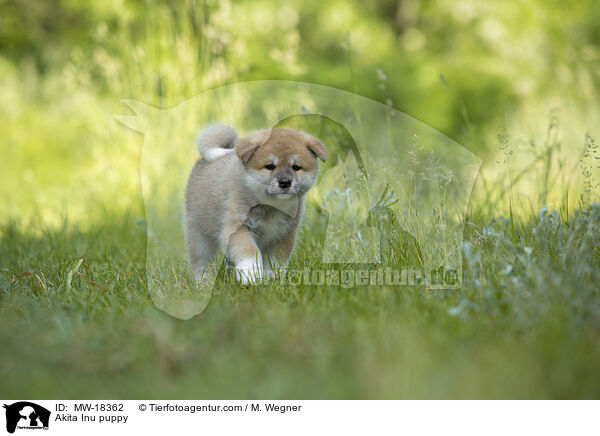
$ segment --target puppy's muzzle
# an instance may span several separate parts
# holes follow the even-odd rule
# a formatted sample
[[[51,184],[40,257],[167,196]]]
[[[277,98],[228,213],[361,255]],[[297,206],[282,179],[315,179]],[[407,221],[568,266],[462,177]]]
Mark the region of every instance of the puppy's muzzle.
[[[289,189],[292,184],[292,179],[288,177],[282,177],[278,179],[278,184],[279,188],[284,189]]]
[[[281,194],[298,194],[298,185],[292,176],[284,173],[279,175],[272,179],[270,184],[267,189],[267,193],[272,195]]]

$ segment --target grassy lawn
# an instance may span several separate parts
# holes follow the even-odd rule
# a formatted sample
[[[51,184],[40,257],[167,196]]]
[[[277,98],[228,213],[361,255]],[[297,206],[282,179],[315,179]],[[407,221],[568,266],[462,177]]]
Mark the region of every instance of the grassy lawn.
[[[145,284],[145,236],[143,224],[127,217],[104,221],[103,225],[84,231],[66,223],[61,229],[9,224],[2,227],[0,243],[0,333],[2,396],[8,398],[240,398],[595,398],[600,394],[600,347],[600,289],[600,208],[596,205],[569,215],[568,223],[555,213],[513,225],[506,219],[468,225],[465,236],[463,289],[451,291],[434,291],[417,287],[363,287],[257,286],[242,288],[235,285],[220,286],[203,314],[183,322],[154,308]],[[310,258],[308,235],[304,232],[291,266]]]

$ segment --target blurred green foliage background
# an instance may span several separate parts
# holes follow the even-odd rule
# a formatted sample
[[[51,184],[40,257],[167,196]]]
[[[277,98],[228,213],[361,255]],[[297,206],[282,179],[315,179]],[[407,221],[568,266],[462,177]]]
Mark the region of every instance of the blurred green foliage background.
[[[141,210],[138,169],[142,138],[118,124],[110,114],[126,112],[119,99],[134,98],[156,106],[170,107],[211,88],[236,81],[279,79],[306,81],[345,89],[391,105],[450,136],[485,159],[480,185],[488,176],[488,187],[504,170],[497,162],[504,160],[496,138],[497,132],[509,132],[511,150],[524,167],[530,164],[553,116],[560,127],[561,158],[556,158],[571,179],[580,173],[576,164],[583,153],[586,132],[598,137],[600,68],[600,2],[584,0],[574,5],[556,1],[481,2],[468,0],[330,1],[303,0],[283,3],[271,1],[147,1],[0,0],[0,123],[2,155],[0,162],[0,194],[3,218],[43,214],[47,220],[58,222],[65,216],[89,219],[92,210],[121,212],[134,206]],[[540,209],[535,200],[530,207]],[[529,181],[522,186],[526,194]]]

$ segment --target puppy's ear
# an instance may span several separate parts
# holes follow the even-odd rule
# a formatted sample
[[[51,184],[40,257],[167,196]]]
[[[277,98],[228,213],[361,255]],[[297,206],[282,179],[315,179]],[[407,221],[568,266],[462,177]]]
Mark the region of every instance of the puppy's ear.
[[[319,158],[322,162],[326,162],[326,155],[327,151],[325,146],[320,140],[313,136],[303,132],[305,136],[306,144],[307,148]]]
[[[239,140],[236,145],[236,153],[239,158],[244,164],[248,162],[251,158],[260,145],[248,137],[246,137]]]
[[[270,131],[258,131],[250,134],[245,137],[238,140],[236,144],[236,153],[239,158],[244,164],[248,162],[252,157],[258,148],[265,143],[268,138],[270,134]]]

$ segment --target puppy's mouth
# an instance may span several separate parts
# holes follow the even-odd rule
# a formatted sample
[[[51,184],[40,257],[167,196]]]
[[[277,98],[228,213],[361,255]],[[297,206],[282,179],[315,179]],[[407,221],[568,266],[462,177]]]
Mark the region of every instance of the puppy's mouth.
[[[276,196],[282,198],[289,198],[299,193],[299,190],[296,188],[288,188],[284,189],[276,187],[272,187],[270,186],[266,189],[266,193],[269,195]]]
[[[293,197],[297,194],[287,193],[281,193],[277,194],[274,194],[275,197],[282,199],[288,199]]]
[[[276,196],[280,198],[289,198],[299,193],[299,189],[298,185],[294,185],[287,187],[283,188],[279,186],[273,185],[269,185],[266,190],[266,193],[269,195]]]

